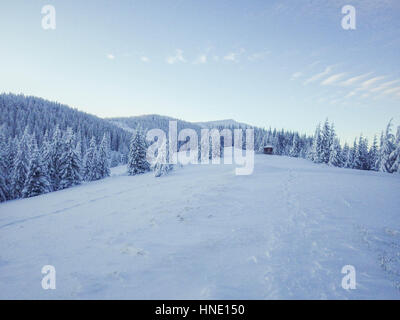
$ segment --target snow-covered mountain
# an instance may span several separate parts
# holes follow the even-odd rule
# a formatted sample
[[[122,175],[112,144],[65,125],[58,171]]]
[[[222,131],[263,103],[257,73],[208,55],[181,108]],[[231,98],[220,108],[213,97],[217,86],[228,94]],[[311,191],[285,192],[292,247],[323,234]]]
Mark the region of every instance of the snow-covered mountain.
[[[133,132],[135,128],[139,125],[143,128],[147,129],[160,128],[168,132],[168,125],[169,121],[178,121],[178,130],[185,128],[190,128],[195,130],[199,133],[202,128],[208,128],[208,129],[224,127],[225,128],[248,128],[253,127],[247,124],[242,123],[232,119],[221,120],[202,122],[190,122],[166,116],[154,114],[148,114],[150,115],[135,116],[131,117],[111,118],[107,119],[112,123],[128,131]]]
[[[126,130],[131,131],[135,129],[139,126],[147,130],[153,129],[155,128],[163,130],[165,132],[169,132],[169,121],[177,121],[178,131],[183,129],[190,128],[194,130],[199,133],[202,127],[195,123],[189,122],[182,120],[166,116],[154,114],[147,115],[128,117],[116,118],[112,118],[106,119],[116,125]]]
[[[235,120],[231,119],[227,119],[225,120],[221,120],[202,122],[196,122],[196,124],[202,127],[207,128],[225,127],[236,128],[245,128],[254,127],[245,123],[239,122]]]

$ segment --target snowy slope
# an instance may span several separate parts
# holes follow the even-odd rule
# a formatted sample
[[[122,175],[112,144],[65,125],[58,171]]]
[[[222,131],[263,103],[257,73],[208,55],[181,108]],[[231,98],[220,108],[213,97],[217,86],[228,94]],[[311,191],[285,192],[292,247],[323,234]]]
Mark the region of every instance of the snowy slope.
[[[191,165],[175,171],[169,176],[155,179],[151,174],[132,177],[124,175],[124,168],[115,168],[113,177],[38,197],[0,204],[0,298],[45,299],[91,299],[95,298],[172,299],[278,299],[321,299],[400,298],[400,177],[395,175],[326,167],[303,160],[284,157],[258,155],[253,176],[234,176],[234,166],[211,166]],[[41,267],[48,264],[54,265],[57,273],[57,290],[43,290],[41,286]],[[342,276],[341,270],[344,265],[354,265],[357,273],[357,289],[348,291],[341,287]]]

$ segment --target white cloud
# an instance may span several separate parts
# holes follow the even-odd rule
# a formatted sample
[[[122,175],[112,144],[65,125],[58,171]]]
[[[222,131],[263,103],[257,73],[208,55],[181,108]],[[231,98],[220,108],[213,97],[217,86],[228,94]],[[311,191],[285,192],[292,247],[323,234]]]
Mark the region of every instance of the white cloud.
[[[340,83],[340,85],[346,86],[350,86],[356,83],[372,74],[372,72],[364,74],[354,77],[350,78]]]
[[[344,76],[347,74],[345,73],[339,73],[341,74],[336,74],[329,77],[323,81],[322,80],[321,85],[330,85],[336,82]]]
[[[207,63],[207,55],[205,54],[201,54],[201,56],[200,54],[194,62],[194,64],[203,64]]]
[[[384,76],[377,76],[379,77],[375,77],[363,82],[361,85],[362,88],[365,88],[370,86],[376,82],[377,82],[385,78]]]
[[[392,85],[397,83],[400,82],[400,80],[394,80],[392,81],[391,81],[383,83],[377,87],[370,89],[370,92],[378,92],[383,90],[391,86]]]
[[[232,52],[233,53],[230,53],[223,57],[224,60],[226,61],[230,61],[234,62],[237,61],[237,54]]]
[[[394,93],[400,93],[400,86],[392,88],[391,88],[384,91],[383,94],[388,95]]]
[[[343,98],[349,98],[357,94],[357,90],[354,90],[350,92]]]
[[[292,74],[291,79],[292,80],[294,80],[302,76],[304,74],[301,72],[296,72]]]
[[[242,48],[237,52],[231,52],[224,56],[223,59],[223,60],[233,62],[239,62],[238,57],[246,51]]]
[[[146,63],[150,62],[150,59],[146,56],[142,56],[140,59],[141,61]]]
[[[251,61],[255,61],[264,59],[266,56],[270,54],[270,51],[263,51],[265,52],[260,52],[254,53],[250,55],[249,54],[248,60]]]
[[[114,55],[110,53],[111,54],[108,54],[106,55],[107,59],[112,60],[116,59],[115,58],[115,56]]]
[[[166,62],[169,64],[174,64],[178,62],[186,62],[185,58],[183,56],[183,50],[179,49],[176,49],[176,53],[175,56],[170,56],[166,58]]]
[[[369,93],[365,93],[361,95],[361,99],[362,97],[364,99],[369,97],[371,95]]]
[[[311,77],[306,80],[305,80],[304,84],[307,85],[309,83],[314,82],[327,75],[332,71],[333,67],[334,66],[327,66],[324,71],[315,75]]]

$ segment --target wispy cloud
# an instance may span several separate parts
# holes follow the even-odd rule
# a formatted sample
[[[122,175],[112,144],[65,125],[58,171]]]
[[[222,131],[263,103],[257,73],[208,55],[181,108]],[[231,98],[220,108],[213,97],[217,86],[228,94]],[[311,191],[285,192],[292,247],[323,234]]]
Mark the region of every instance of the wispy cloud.
[[[361,99],[362,97],[364,99],[369,97],[371,95],[369,93],[365,93],[361,95]]]
[[[106,55],[107,59],[112,60],[116,59],[114,58],[116,57],[112,54],[110,53]]]
[[[382,80],[386,77],[382,76],[377,76],[379,77],[375,77],[368,80],[364,81],[361,85],[362,88],[366,88],[381,80]]]
[[[335,83],[347,74],[345,73],[339,73],[341,74],[336,74],[329,77],[323,81],[322,80],[321,85],[330,85]]]
[[[399,82],[400,82],[400,80],[392,80],[394,81],[389,81],[381,84],[377,87],[373,88],[370,89],[370,92],[378,92],[383,90]]]
[[[198,56],[194,62],[194,64],[203,64],[207,63],[207,59],[208,59],[206,54],[202,54]]]
[[[230,54],[225,55],[223,59],[226,61],[236,61],[237,54],[233,53],[228,53]]]
[[[324,71],[317,74],[305,80],[304,83],[306,85],[312,82],[314,82],[329,74],[332,71],[333,67],[334,66],[327,66]]]
[[[304,74],[301,72],[296,72],[292,74],[291,79],[292,80],[294,80],[299,78]]]
[[[239,58],[238,57],[246,51],[242,48],[237,52],[231,52],[227,54],[223,57],[223,60],[231,62],[238,62],[239,60]]]
[[[383,94],[387,95],[395,93],[400,93],[400,86],[392,88],[391,88],[384,91]]]
[[[146,56],[142,56],[140,59],[141,61],[146,63],[150,62],[150,59]]]
[[[166,58],[166,62],[169,64],[174,64],[180,62],[185,63],[186,61],[184,57],[183,56],[183,50],[179,49],[176,49],[176,54],[174,56],[170,56]]]
[[[254,53],[248,56],[248,60],[251,61],[255,61],[264,59],[265,57],[271,53],[271,52],[267,50],[268,51],[258,52]]]
[[[364,74],[350,78],[340,83],[340,85],[347,86],[351,86],[364,79],[373,73],[371,72]]]
[[[350,92],[343,98],[348,98],[352,97],[356,95],[358,90],[354,90]]]

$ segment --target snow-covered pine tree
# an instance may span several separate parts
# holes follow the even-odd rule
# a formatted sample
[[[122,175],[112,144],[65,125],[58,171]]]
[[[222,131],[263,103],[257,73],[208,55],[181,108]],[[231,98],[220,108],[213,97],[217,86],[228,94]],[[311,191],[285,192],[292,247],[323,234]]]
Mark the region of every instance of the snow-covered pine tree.
[[[356,157],[358,148],[357,139],[355,138],[353,143],[353,147],[350,149],[349,164],[349,168],[353,168],[352,169],[356,168]]]
[[[310,155],[311,160],[315,162],[316,163],[321,163],[322,161],[322,147],[321,142],[322,144],[321,137],[321,127],[319,123],[316,129],[313,139],[313,141],[311,151],[311,157]]]
[[[132,136],[128,158],[128,164],[127,166],[129,175],[133,175],[140,174],[144,173],[150,170],[150,166],[146,159],[146,155],[147,149],[144,134],[139,126],[135,131],[135,132]]]
[[[370,170],[378,171],[379,167],[376,165],[378,164],[379,152],[377,140],[377,136],[375,134],[374,137],[373,143],[370,149],[369,148],[369,153],[368,157],[369,161],[369,166]]]
[[[332,141],[332,134],[331,127],[329,124],[329,122],[327,118],[322,128],[321,141],[321,158],[322,162],[327,163],[329,163],[331,145]]]
[[[2,172],[0,172],[0,202],[3,202],[7,200],[8,198],[7,186],[5,181],[5,177],[2,174]]]
[[[386,128],[385,135],[384,133],[381,153],[380,166],[379,171],[385,172],[392,173],[392,167],[395,161],[395,160],[391,155],[395,148],[394,140],[394,136],[391,131],[392,121],[393,120],[390,120]]]
[[[52,144],[49,139],[47,130],[46,132],[43,139],[41,150],[42,161],[42,165],[45,167],[48,177],[49,185],[49,192],[50,192],[54,191],[53,187],[51,183],[52,163]]]
[[[332,166],[338,167],[342,167],[343,165],[342,151],[339,140],[336,137],[331,145],[331,147],[330,156],[328,164]]]
[[[299,138],[297,134],[294,134],[293,141],[290,151],[289,155],[292,157],[299,157],[301,150],[300,146],[300,142]]]
[[[22,194],[27,176],[29,164],[29,158],[28,151],[29,149],[28,144],[29,138],[28,127],[26,127],[23,135],[18,143],[17,150],[13,165],[14,166],[12,174],[12,182],[13,198],[18,198],[22,197]]]
[[[382,160],[383,147],[384,139],[384,133],[385,132],[381,131],[380,140],[378,151],[378,157],[376,162],[375,167],[377,171],[380,171]]]
[[[359,139],[356,151],[355,150],[354,167],[356,169],[365,170],[369,170],[369,161],[370,163],[368,156],[368,143],[366,139],[361,135]]]
[[[44,151],[44,160],[47,165],[51,188],[54,192],[55,191],[60,189],[61,174],[61,159],[62,153],[64,149],[64,143],[61,131],[58,125],[57,125],[54,131],[51,141]]]
[[[343,165],[344,168],[352,168],[351,159],[351,151],[349,146],[346,142],[345,144],[342,151]]]
[[[3,129],[4,128],[0,127],[0,202],[6,201],[9,197],[9,188],[7,184],[8,171],[7,162],[8,154],[8,150],[6,138],[5,134],[3,133]]]
[[[98,179],[100,175],[99,175],[97,162],[98,156],[96,144],[96,140],[94,136],[92,136],[84,158],[83,172],[84,178],[87,181],[93,181]]]
[[[72,186],[80,184],[82,179],[81,176],[81,160],[78,155],[76,151],[76,147],[74,144],[74,134],[71,127],[69,127],[66,132],[63,143],[64,147],[63,152],[60,159],[60,174],[61,178],[59,188],[62,189],[68,188]]]
[[[97,165],[100,179],[103,178],[110,176],[110,164],[109,145],[108,134],[104,133],[102,141],[99,148],[98,155],[98,160]]]
[[[394,162],[391,168],[391,171],[394,173],[400,173],[400,126],[398,126],[396,135],[395,144],[395,148],[392,153],[390,157]]]
[[[6,163],[7,168],[6,181],[8,188],[8,200],[14,199],[13,182],[14,162],[16,157],[18,142],[18,138],[16,137],[12,138],[11,135],[8,140],[7,149],[5,153],[7,154]]]
[[[173,169],[173,165],[168,163],[168,145],[166,141],[167,140],[164,140],[161,146],[158,150],[157,156],[153,165],[154,176],[156,177],[160,177],[164,175],[166,175]]]
[[[24,187],[22,191],[22,196],[25,198],[32,197],[49,192],[49,184],[47,170],[45,166],[43,165],[41,153],[37,145],[36,140],[31,141],[32,146],[30,146],[31,152],[29,165],[25,182]]]

